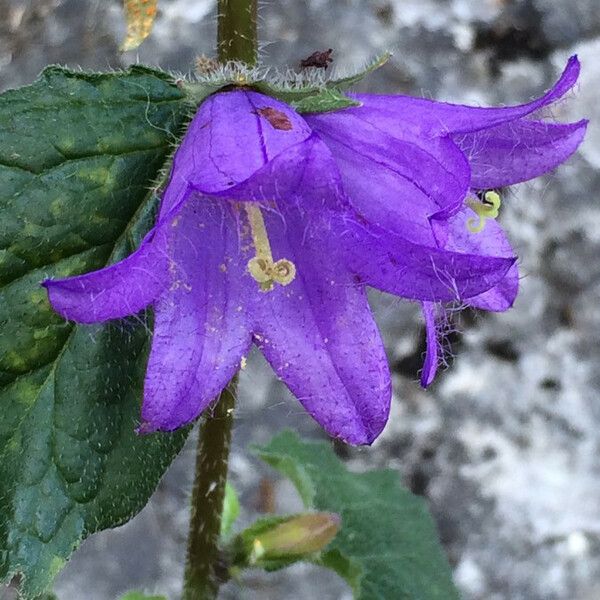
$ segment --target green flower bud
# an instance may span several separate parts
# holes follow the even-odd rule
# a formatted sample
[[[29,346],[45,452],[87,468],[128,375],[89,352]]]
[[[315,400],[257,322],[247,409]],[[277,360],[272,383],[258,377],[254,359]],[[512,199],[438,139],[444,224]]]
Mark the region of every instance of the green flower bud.
[[[263,561],[293,559],[318,552],[327,546],[339,531],[341,522],[340,517],[333,513],[320,512],[293,516],[288,520],[262,532],[253,539],[249,559],[250,564],[256,564]]]

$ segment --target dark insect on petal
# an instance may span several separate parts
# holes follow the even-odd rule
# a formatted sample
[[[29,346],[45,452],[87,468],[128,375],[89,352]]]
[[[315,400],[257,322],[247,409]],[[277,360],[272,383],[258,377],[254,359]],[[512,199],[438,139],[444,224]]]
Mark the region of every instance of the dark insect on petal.
[[[314,68],[327,69],[329,64],[329,63],[333,62],[332,54],[334,49],[329,49],[321,52],[317,51],[312,54],[308,57],[300,61],[301,68]]]
[[[293,125],[285,113],[274,108],[270,107],[265,107],[257,110],[257,113],[268,121],[274,129],[288,131],[293,129]]]

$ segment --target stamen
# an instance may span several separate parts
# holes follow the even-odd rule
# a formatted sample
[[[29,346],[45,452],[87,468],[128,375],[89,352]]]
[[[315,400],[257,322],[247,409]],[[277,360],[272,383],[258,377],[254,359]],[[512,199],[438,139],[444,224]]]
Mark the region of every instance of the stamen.
[[[478,214],[479,219],[471,218],[467,220],[467,227],[470,232],[475,233],[479,233],[484,229],[487,219],[494,219],[498,216],[501,203],[501,197],[496,191],[486,191],[481,202],[472,198],[467,199],[467,205]]]
[[[246,203],[245,208],[250,226],[256,255],[248,263],[248,269],[251,275],[259,284],[262,291],[267,292],[272,290],[275,283],[284,286],[288,285],[294,280],[296,273],[296,268],[293,262],[285,258],[274,261],[261,209],[252,203]]]

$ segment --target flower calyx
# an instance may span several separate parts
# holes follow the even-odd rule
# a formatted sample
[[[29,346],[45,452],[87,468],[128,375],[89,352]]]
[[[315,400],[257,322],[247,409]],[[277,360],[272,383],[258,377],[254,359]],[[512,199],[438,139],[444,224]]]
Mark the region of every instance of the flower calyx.
[[[213,93],[229,88],[250,87],[261,93],[278,99],[290,105],[299,113],[323,113],[361,105],[357,101],[346,95],[344,91],[372,72],[384,65],[391,58],[391,53],[383,53],[358,71],[342,77],[328,77],[324,75],[324,69],[310,68],[297,72],[290,69],[280,72],[260,67],[249,66],[243,63],[231,61],[223,65],[206,57],[199,57],[196,62],[196,81],[185,82],[182,88],[192,103],[198,105]]]

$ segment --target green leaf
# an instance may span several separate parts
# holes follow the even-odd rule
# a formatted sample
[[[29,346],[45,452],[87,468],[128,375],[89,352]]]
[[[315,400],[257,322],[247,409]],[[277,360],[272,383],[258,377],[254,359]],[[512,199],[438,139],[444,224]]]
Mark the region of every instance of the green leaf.
[[[259,456],[295,483],[300,482],[305,486],[307,477],[313,483],[314,495],[307,508],[339,513],[342,521],[342,528],[321,558],[319,563],[334,570],[350,584],[358,600],[455,600],[460,597],[453,583],[449,566],[437,538],[435,527],[423,501],[400,486],[398,474],[390,469],[352,474],[336,456],[328,444],[302,441],[295,433],[287,431],[277,436],[266,446],[258,449]]]
[[[360,102],[347,97],[343,93],[336,89],[325,89],[314,95],[305,97],[291,103],[297,112],[302,113],[319,113],[339,110],[353,106],[360,106]]]
[[[20,572],[24,597],[31,598],[44,592],[82,539],[94,532],[126,522],[143,507],[185,439],[187,432],[142,436],[135,435],[148,347],[148,324],[140,318],[97,326],[74,326],[53,313],[40,282],[49,277],[62,277],[98,269],[130,253],[151,224],[155,196],[148,192],[183,125],[187,111],[182,92],[167,74],[141,67],[110,74],[84,74],[50,66],[33,85],[0,94],[0,409],[0,581]]]
[[[144,594],[144,593],[136,591],[131,591],[121,597],[121,600],[167,600],[166,596],[158,596],[154,595],[150,596]]]
[[[230,533],[232,528],[240,513],[240,503],[235,489],[228,481],[226,484],[222,515],[221,518],[221,536],[226,537]]]

